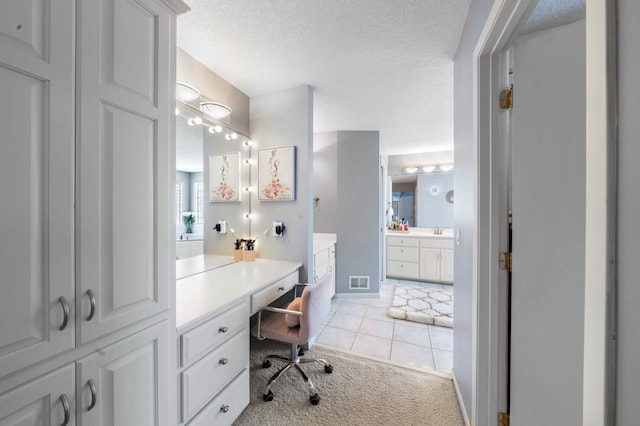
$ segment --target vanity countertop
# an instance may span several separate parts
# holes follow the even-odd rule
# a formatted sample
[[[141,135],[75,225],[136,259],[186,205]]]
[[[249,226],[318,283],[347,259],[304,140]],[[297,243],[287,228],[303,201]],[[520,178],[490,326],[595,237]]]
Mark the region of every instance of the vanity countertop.
[[[320,250],[326,249],[332,245],[336,244],[336,234],[318,233],[313,233],[313,252],[315,253]]]
[[[181,259],[176,261],[176,278],[177,280],[209,270],[218,268],[236,262],[231,256],[227,256],[211,254],[203,254]]]
[[[236,262],[185,277],[176,281],[176,326],[178,330],[182,329],[208,318],[242,300],[277,281],[299,270],[303,265],[299,262],[270,260],[266,259],[257,259],[250,262]]]
[[[421,238],[451,239],[453,239],[453,229],[449,228],[443,229],[442,234],[434,234],[433,228],[410,228],[408,232],[404,232],[392,231],[387,230],[386,235],[390,237],[398,237]]]

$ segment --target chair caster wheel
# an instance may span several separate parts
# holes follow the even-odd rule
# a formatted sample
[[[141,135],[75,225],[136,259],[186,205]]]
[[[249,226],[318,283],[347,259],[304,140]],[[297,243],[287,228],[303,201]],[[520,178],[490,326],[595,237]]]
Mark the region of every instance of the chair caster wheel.
[[[333,368],[332,365],[325,365],[324,367],[325,373],[330,374],[333,372]]]
[[[267,402],[269,402],[273,400],[274,396],[272,392],[273,391],[269,391],[268,393],[263,395],[263,400]]]
[[[270,360],[264,360],[262,364],[262,368],[270,368],[271,366],[272,365]]]
[[[320,398],[318,394],[317,393],[311,396],[310,397],[310,401],[312,405],[318,405],[320,400]]]

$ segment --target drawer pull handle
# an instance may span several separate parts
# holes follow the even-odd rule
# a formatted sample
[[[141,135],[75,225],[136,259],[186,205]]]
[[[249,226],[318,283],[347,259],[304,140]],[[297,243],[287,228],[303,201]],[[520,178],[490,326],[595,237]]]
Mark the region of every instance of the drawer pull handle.
[[[97,393],[94,381],[90,378],[87,383],[91,394],[91,400],[90,404],[87,409],[87,411],[91,411],[95,406],[97,402]]]
[[[222,413],[226,413],[228,412],[230,408],[227,404],[221,406],[220,410]]]
[[[226,326],[222,326],[219,328],[219,332],[224,333],[228,332],[228,327]]]
[[[278,286],[278,291],[283,291],[286,289],[282,286],[280,286],[279,288]]]
[[[222,365],[226,365],[228,362],[229,361],[228,358],[222,358],[219,360],[219,364]]]
[[[68,425],[70,418],[70,407],[69,402],[67,396],[63,393],[59,398],[62,404],[64,413],[64,418],[63,422],[61,426],[65,426]]]
[[[94,292],[90,289],[88,289],[86,293],[88,295],[90,303],[90,312],[87,318],[85,319],[90,322],[93,318],[95,314],[96,308],[96,300]]]
[[[68,303],[65,297],[61,296],[57,299],[61,305],[63,309],[63,321],[59,328],[60,331],[64,330],[68,324],[69,320],[70,312]]]

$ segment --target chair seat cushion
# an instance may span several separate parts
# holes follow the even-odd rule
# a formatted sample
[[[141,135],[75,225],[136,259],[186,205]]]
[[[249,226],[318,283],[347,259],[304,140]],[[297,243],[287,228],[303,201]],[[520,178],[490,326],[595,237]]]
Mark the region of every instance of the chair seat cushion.
[[[262,318],[261,333],[264,338],[278,340],[282,342],[296,344],[302,344],[306,343],[306,339],[300,339],[300,326],[293,327],[289,327],[284,318],[284,315],[280,314],[272,314]],[[254,336],[258,336],[257,331],[257,324],[250,330]]]
[[[285,314],[285,321],[289,327],[294,327],[299,326],[300,322],[300,317],[295,315]],[[296,311],[301,311],[301,297],[296,297],[287,307],[286,309]]]

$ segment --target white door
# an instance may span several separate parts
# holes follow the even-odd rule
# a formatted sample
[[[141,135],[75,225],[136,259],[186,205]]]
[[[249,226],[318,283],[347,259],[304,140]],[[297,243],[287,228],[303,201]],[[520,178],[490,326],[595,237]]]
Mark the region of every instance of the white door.
[[[419,251],[419,275],[421,279],[438,281],[441,279],[440,270],[440,249],[420,248]]]
[[[528,35],[514,46],[514,91],[512,161],[513,254],[511,326],[511,423],[521,425],[582,425],[583,330],[584,310],[585,148],[585,25],[581,22]]]
[[[73,365],[68,365],[42,377],[36,379],[14,389],[0,396],[0,426],[57,426],[61,425],[68,426],[75,426],[75,378]]]
[[[85,0],[79,2],[78,66],[79,98],[78,116],[79,120],[77,196],[78,263],[77,310],[80,341],[84,343],[119,328],[167,309],[170,266],[169,251],[176,232],[167,225],[174,222],[172,212],[168,207],[174,201],[171,180],[170,120],[172,116],[169,79],[171,50],[171,15],[160,0],[109,0],[99,1]]]
[[[74,140],[74,65],[73,60],[74,14],[73,1],[59,1],[54,8],[44,1],[3,2],[0,17],[0,175],[0,289],[0,377],[74,346],[73,304],[74,300],[74,209],[74,176],[73,172]]]
[[[171,425],[176,423],[168,418],[169,406],[171,402],[169,385],[168,338],[168,324],[163,322],[118,342],[82,359],[77,362],[78,389],[76,398],[78,407],[78,425],[97,426],[110,426]]]

